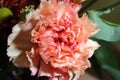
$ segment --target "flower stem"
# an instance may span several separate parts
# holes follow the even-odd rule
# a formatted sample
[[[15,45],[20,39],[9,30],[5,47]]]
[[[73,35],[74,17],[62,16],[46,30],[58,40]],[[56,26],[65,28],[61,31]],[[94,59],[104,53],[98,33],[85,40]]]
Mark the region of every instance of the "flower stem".
[[[91,0],[87,5],[82,8],[79,12],[80,13],[84,12],[85,10],[97,1],[98,0]]]

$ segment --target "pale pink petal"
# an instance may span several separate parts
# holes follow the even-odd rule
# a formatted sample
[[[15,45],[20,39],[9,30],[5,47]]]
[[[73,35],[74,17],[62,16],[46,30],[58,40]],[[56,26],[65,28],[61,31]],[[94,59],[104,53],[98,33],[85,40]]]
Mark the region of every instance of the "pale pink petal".
[[[34,74],[35,76],[39,68],[40,64],[39,65],[40,61],[40,57],[38,53],[39,53],[39,49],[38,51],[37,46],[34,46],[31,50],[31,52],[26,52],[28,60],[29,60],[30,64],[30,66],[29,66],[32,73],[30,74],[34,76]]]
[[[29,13],[26,17],[26,18],[25,22],[22,22],[18,23],[14,28],[13,26],[13,31],[10,35],[8,39],[8,44],[9,46],[7,50],[8,51],[8,55],[15,65],[25,67],[29,67],[31,71],[31,75],[36,75],[38,72],[38,77],[41,76],[45,76],[50,77],[51,80],[55,79],[62,80],[72,80],[70,79],[76,80],[83,75],[86,69],[91,66],[89,61],[88,59],[92,56],[94,51],[99,47],[98,43],[89,39],[88,38],[95,34],[99,30],[94,23],[90,20],[88,18],[87,14],[83,14],[83,15],[80,19],[78,16],[78,11],[81,7],[81,5],[76,4],[77,2],[73,3],[69,0],[62,0],[64,1],[58,0],[41,0],[40,6],[35,10]],[[80,0],[80,2],[82,1],[84,0]]]
[[[88,54],[88,58],[90,58],[93,54],[96,49],[100,47],[100,45],[95,41],[88,39],[88,40],[85,46],[84,51],[84,52]]]
[[[85,31],[87,31],[87,33],[86,33],[88,37],[90,37],[96,34],[100,29],[97,27],[96,28],[96,24],[91,21],[88,17],[87,14],[83,14],[83,16],[81,18],[80,22],[82,26],[84,26]]]
[[[8,40],[8,46],[9,46],[7,50],[7,54],[14,63],[16,65],[21,67],[25,67],[23,66],[28,67],[29,65],[29,63],[26,56],[25,52],[30,50],[33,45],[33,43],[31,41],[31,33],[32,27],[30,23],[20,23],[14,26],[12,31],[14,31],[9,35]]]
[[[49,64],[47,64],[43,61],[41,59],[40,66],[40,70],[39,68],[38,76],[43,76],[54,77],[52,78],[57,77],[63,77],[63,79],[67,78],[66,79],[70,76],[66,74],[68,73],[63,72],[63,71],[53,67]]]

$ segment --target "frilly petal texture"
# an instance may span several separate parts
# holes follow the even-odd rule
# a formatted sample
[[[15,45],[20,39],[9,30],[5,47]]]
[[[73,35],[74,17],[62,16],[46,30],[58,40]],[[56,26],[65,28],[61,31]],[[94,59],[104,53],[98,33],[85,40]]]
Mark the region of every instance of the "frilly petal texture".
[[[86,13],[80,18],[79,19],[77,12],[81,7],[82,6],[75,3],[73,3],[69,0],[59,1],[61,0],[41,0],[41,2],[38,8],[27,15],[26,18],[25,22],[20,22],[16,25],[13,27],[13,31],[8,38],[8,44],[9,46],[7,50],[8,52],[7,54],[16,66],[21,67],[29,67],[31,71],[31,75],[36,75],[38,72],[38,76],[45,76],[50,77],[50,80],[75,80],[77,79],[84,74],[85,70],[91,66],[89,60],[88,60],[93,54],[95,50],[99,47],[98,43],[89,39],[88,38],[96,34],[99,30],[94,23],[90,20],[89,19]]]
[[[30,41],[31,37],[31,33],[32,27],[31,23],[20,23],[14,26],[11,34],[9,35],[8,40],[8,46],[9,46],[7,50],[7,54],[10,58],[10,60],[12,60],[15,65],[21,67],[29,67],[29,63],[30,64],[26,56],[25,57],[26,54],[25,53],[26,51],[30,51],[32,46],[33,46],[33,43]]]

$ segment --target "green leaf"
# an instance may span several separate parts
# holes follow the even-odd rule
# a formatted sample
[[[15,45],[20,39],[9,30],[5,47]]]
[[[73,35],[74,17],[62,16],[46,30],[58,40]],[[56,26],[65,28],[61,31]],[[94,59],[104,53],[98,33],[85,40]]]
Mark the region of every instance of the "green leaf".
[[[110,43],[101,40],[93,39],[95,40],[102,46],[100,48],[96,50],[94,55],[95,57],[95,59],[98,63],[100,65],[100,69],[103,69],[108,72],[108,73],[113,79],[111,80],[120,80],[120,73],[118,64],[115,56],[113,52],[112,54],[112,52],[108,45]]]
[[[95,22],[100,29],[100,30],[94,37],[98,39],[112,42],[115,41],[119,41],[120,39],[120,24],[115,24],[107,21],[100,18],[101,15],[105,13],[109,13],[110,11],[111,10],[101,11],[89,10],[91,11],[88,11],[89,18],[94,22]]]
[[[110,74],[113,79],[114,80],[120,80],[120,71],[117,69],[107,65],[103,65],[102,68],[106,70],[108,73],[109,74]]]
[[[118,66],[114,53],[112,53],[111,49],[109,47],[107,42],[98,40],[96,41],[101,45],[99,49],[96,50],[94,56],[96,57],[97,61],[100,65],[100,66],[107,65],[112,67],[118,69]]]
[[[8,8],[4,7],[1,7],[3,8],[0,8],[0,23],[4,22],[4,21],[10,17],[14,16],[13,15],[12,11]]]

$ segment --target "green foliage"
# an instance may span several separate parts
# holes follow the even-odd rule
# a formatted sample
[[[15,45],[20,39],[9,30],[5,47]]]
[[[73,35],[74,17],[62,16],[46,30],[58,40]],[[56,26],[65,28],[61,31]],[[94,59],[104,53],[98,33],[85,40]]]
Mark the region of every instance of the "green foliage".
[[[109,47],[107,42],[98,40],[96,41],[100,44],[100,48],[95,51],[95,56],[97,59],[100,65],[100,66],[107,65],[118,69],[118,66],[114,53],[112,53],[111,49]]]
[[[111,76],[113,80],[120,80],[120,70],[117,69],[107,65],[103,65],[102,68],[106,70]]]
[[[24,20],[26,15],[27,14],[33,10],[34,10],[34,5],[30,5],[32,6],[27,6],[21,10],[20,16],[20,20]]]
[[[94,36],[93,37],[101,46],[100,48],[95,51],[95,55],[94,55],[96,59],[99,64],[101,69],[103,69],[108,72],[108,73],[112,78],[114,80],[120,80],[120,72],[117,61],[116,62],[116,58],[114,54],[109,47],[109,42],[113,42],[118,41],[120,40],[120,24],[115,24],[105,20],[101,19],[101,17],[100,16],[105,13],[109,13],[110,11],[109,9],[105,11],[98,11],[92,10],[88,11],[89,18],[94,22],[96,23],[96,24],[100,29],[100,31]]]
[[[96,50],[94,55],[96,59],[98,64],[99,64],[101,69],[103,69],[108,72],[108,73],[113,79],[114,80],[119,80],[120,78],[120,73],[118,64],[116,58],[114,54],[111,50],[108,45],[110,43],[101,40],[93,39],[95,40],[102,46],[100,48]]]
[[[100,30],[94,37],[101,40],[110,41],[108,42],[119,41],[120,39],[120,24],[115,24],[104,20],[100,18],[101,15],[105,13],[109,13],[110,11],[111,10],[101,11],[89,10],[91,11],[88,11],[89,18],[94,22],[95,22],[100,29]]]

